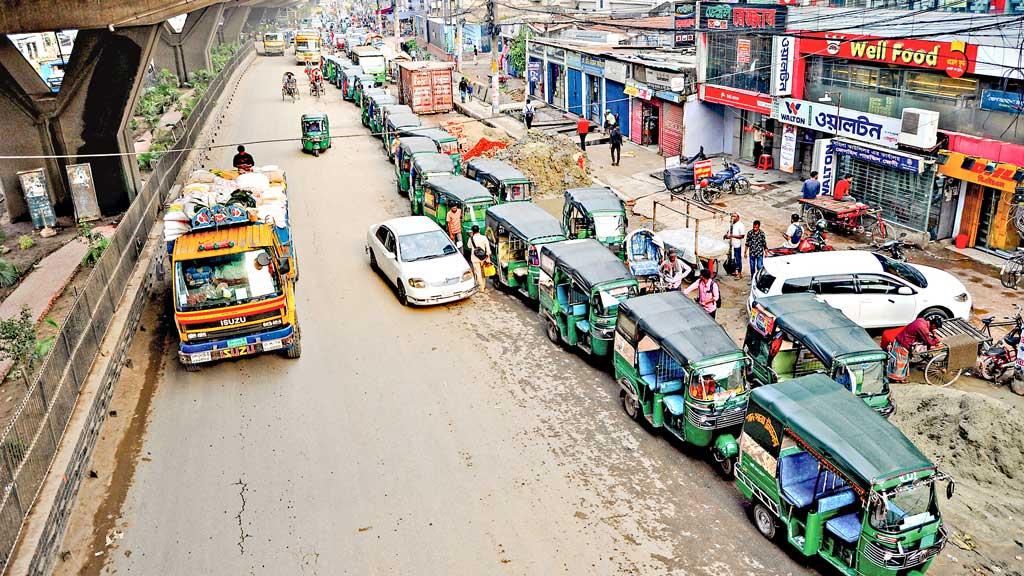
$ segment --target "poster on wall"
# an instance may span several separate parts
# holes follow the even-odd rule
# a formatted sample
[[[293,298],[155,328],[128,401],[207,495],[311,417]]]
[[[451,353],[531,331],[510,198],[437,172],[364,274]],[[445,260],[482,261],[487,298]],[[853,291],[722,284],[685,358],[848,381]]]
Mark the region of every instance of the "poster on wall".
[[[751,60],[751,40],[741,38],[737,40],[736,53],[737,55],[736,59],[738,64],[749,64]]]
[[[780,170],[789,173],[793,173],[794,169],[797,143],[797,127],[789,124],[783,124],[783,130],[781,143],[780,160]]]
[[[73,164],[66,166],[67,173],[76,215],[76,221],[81,222],[96,220],[101,216],[95,191],[91,169],[91,165],[87,163]]]
[[[819,139],[814,142],[813,157],[813,164],[814,168],[819,174],[819,180],[821,185],[820,192],[821,195],[832,195],[833,183],[835,178],[836,162],[833,143],[833,139]]]
[[[795,38],[791,36],[774,36],[773,41],[773,54],[771,84],[771,94],[777,96],[787,96],[793,93],[793,80],[792,75],[795,62]]]
[[[56,219],[50,199],[46,174],[43,168],[21,172],[17,173],[33,225],[37,229],[55,227]]]

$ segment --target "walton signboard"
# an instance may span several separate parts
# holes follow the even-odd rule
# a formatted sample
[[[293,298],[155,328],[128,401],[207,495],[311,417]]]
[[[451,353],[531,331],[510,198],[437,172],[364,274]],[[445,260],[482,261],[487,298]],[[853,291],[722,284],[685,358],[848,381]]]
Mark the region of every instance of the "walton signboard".
[[[978,47],[961,41],[947,42],[919,39],[893,39],[870,36],[835,33],[806,32],[801,34],[800,49],[801,53],[872,62],[889,65],[896,65],[934,70],[943,72],[956,79],[974,71]]]
[[[771,115],[774,119],[803,128],[807,128],[896,149],[901,128],[901,119],[877,115],[839,107],[834,105],[787,98],[778,98],[773,101]]]

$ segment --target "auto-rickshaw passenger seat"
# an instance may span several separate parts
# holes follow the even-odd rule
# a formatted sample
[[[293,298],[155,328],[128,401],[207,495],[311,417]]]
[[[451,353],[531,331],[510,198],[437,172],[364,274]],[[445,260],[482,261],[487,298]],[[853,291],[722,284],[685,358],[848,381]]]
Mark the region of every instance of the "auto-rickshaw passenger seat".
[[[575,303],[572,307],[572,315],[576,317],[583,318],[587,318],[587,305],[583,303]]]
[[[857,512],[853,512],[833,518],[827,521],[825,525],[828,531],[840,539],[849,544],[855,544],[859,539],[862,529],[862,522]]]
[[[556,296],[559,304],[563,309],[568,308],[567,285],[564,284],[556,286]]]
[[[831,494],[820,497],[817,503],[817,512],[820,514],[826,512],[837,510],[846,506],[853,504],[857,501],[855,494],[852,489],[845,487],[844,488]]]
[[[772,362],[771,369],[781,377],[791,377],[795,369],[797,358],[797,350],[793,348],[778,351]]]
[[[578,333],[584,334],[589,333],[590,326],[589,321],[585,319],[580,319],[576,321],[576,325]]]
[[[683,414],[685,410],[685,402],[682,395],[674,394],[663,397],[664,406],[668,409],[670,413],[676,416],[679,416]]]
[[[810,453],[801,451],[797,453],[788,455],[779,459],[778,471],[781,495],[788,502],[799,508],[805,508],[811,505],[814,501],[819,475],[819,463]]]

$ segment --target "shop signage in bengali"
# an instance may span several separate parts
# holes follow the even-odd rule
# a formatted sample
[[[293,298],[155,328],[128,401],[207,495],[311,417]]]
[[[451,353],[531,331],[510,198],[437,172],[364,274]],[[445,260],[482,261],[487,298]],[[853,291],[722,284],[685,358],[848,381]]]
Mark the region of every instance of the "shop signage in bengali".
[[[903,154],[895,152],[856,144],[836,138],[833,142],[833,153],[850,156],[859,160],[902,171],[919,173],[923,170],[924,158]]]
[[[792,75],[794,68],[796,48],[796,39],[791,36],[774,36],[773,41],[773,56],[771,82],[771,94],[777,96],[787,96],[793,93],[793,80]]]
[[[783,130],[781,142],[780,159],[780,170],[789,173],[793,173],[795,168],[795,161],[797,142],[797,127],[789,124],[783,124]]]
[[[681,93],[687,91],[687,83],[685,77],[674,77],[670,79],[670,87],[671,91]]]
[[[557,48],[553,47],[548,47],[546,51],[548,59],[557,63],[564,63],[565,53],[564,49]]]
[[[733,107],[764,114],[772,114],[772,98],[767,95],[741,90],[704,84],[700,86],[701,99],[708,102],[723,104]]]
[[[978,46],[959,41],[947,42],[919,39],[893,39],[860,35],[849,35],[838,33],[809,32],[801,36],[800,53],[811,54],[886,64],[929,69],[944,72],[955,79],[974,71],[978,50]]]
[[[604,74],[606,78],[620,83],[624,83],[626,79],[628,66],[626,63],[612,60],[605,61]]]
[[[603,76],[604,72],[604,66],[605,62],[603,58],[583,54],[582,57],[582,69],[588,74],[595,76]]]
[[[625,90],[624,88],[624,93],[631,96],[640,98],[649,101],[653,95],[654,91],[649,87],[643,84],[631,80],[627,80]]]
[[[772,118],[803,128],[834,133],[840,136],[893,148],[897,147],[901,124],[901,119],[877,115],[839,107],[829,104],[786,98],[781,98],[773,101],[771,114]]]
[[[712,31],[745,30],[769,31],[785,29],[787,10],[786,6],[754,7],[748,5],[721,3],[701,3],[701,30]]]
[[[694,185],[699,184],[702,179],[710,178],[713,174],[713,163],[711,159],[706,159],[693,162],[694,180]]]
[[[695,40],[696,18],[696,3],[692,2],[681,2],[676,4],[674,10],[674,43],[676,47],[693,44]]]
[[[657,91],[655,94],[657,97],[663,100],[675,103],[682,103],[684,99],[680,94],[674,92],[668,91]]]
[[[749,64],[751,59],[751,40],[744,38],[738,38],[736,41],[736,62],[742,64]]]
[[[580,54],[573,52],[566,52],[566,62],[567,66],[572,67],[578,69],[582,69],[582,63]]]
[[[1013,114],[1019,114],[1024,112],[1024,98],[1020,92],[1015,92],[987,89],[982,91],[981,108],[985,110],[1005,112]]]
[[[813,157],[813,162],[814,168],[819,174],[819,180],[821,187],[820,194],[825,195],[831,195],[835,177],[836,166],[834,150],[834,139],[819,139],[814,142]]]
[[[946,162],[939,167],[939,172],[949,177],[1009,192],[1014,192],[1019,184],[1013,179],[1019,169],[1017,165],[1002,163],[995,163],[984,158],[971,157],[971,162],[965,162],[968,156],[961,153],[943,151],[939,153],[946,156]],[[990,164],[995,164],[994,168],[990,173],[988,169]]]

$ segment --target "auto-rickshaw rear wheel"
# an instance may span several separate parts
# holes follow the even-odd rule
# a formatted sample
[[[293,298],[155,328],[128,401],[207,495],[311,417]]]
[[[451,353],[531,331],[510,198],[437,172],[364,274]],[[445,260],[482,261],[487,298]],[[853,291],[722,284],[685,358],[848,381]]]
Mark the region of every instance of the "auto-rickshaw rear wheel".
[[[774,540],[776,536],[777,526],[775,518],[771,511],[763,504],[759,500],[754,504],[752,513],[755,526],[764,537],[769,540]]]
[[[319,148],[313,148],[313,153],[314,157],[318,157],[319,155]]]
[[[637,421],[639,420],[640,410],[637,401],[623,389],[620,392],[620,398],[624,411],[632,420]],[[625,382],[624,380],[620,385],[621,387]]]
[[[722,476],[726,479],[734,479],[735,471],[736,458],[720,458],[717,454],[713,455],[716,461],[716,466]]]
[[[557,325],[552,318],[548,318],[547,322],[546,331],[548,337],[553,343],[558,344],[560,343],[560,337]]]

